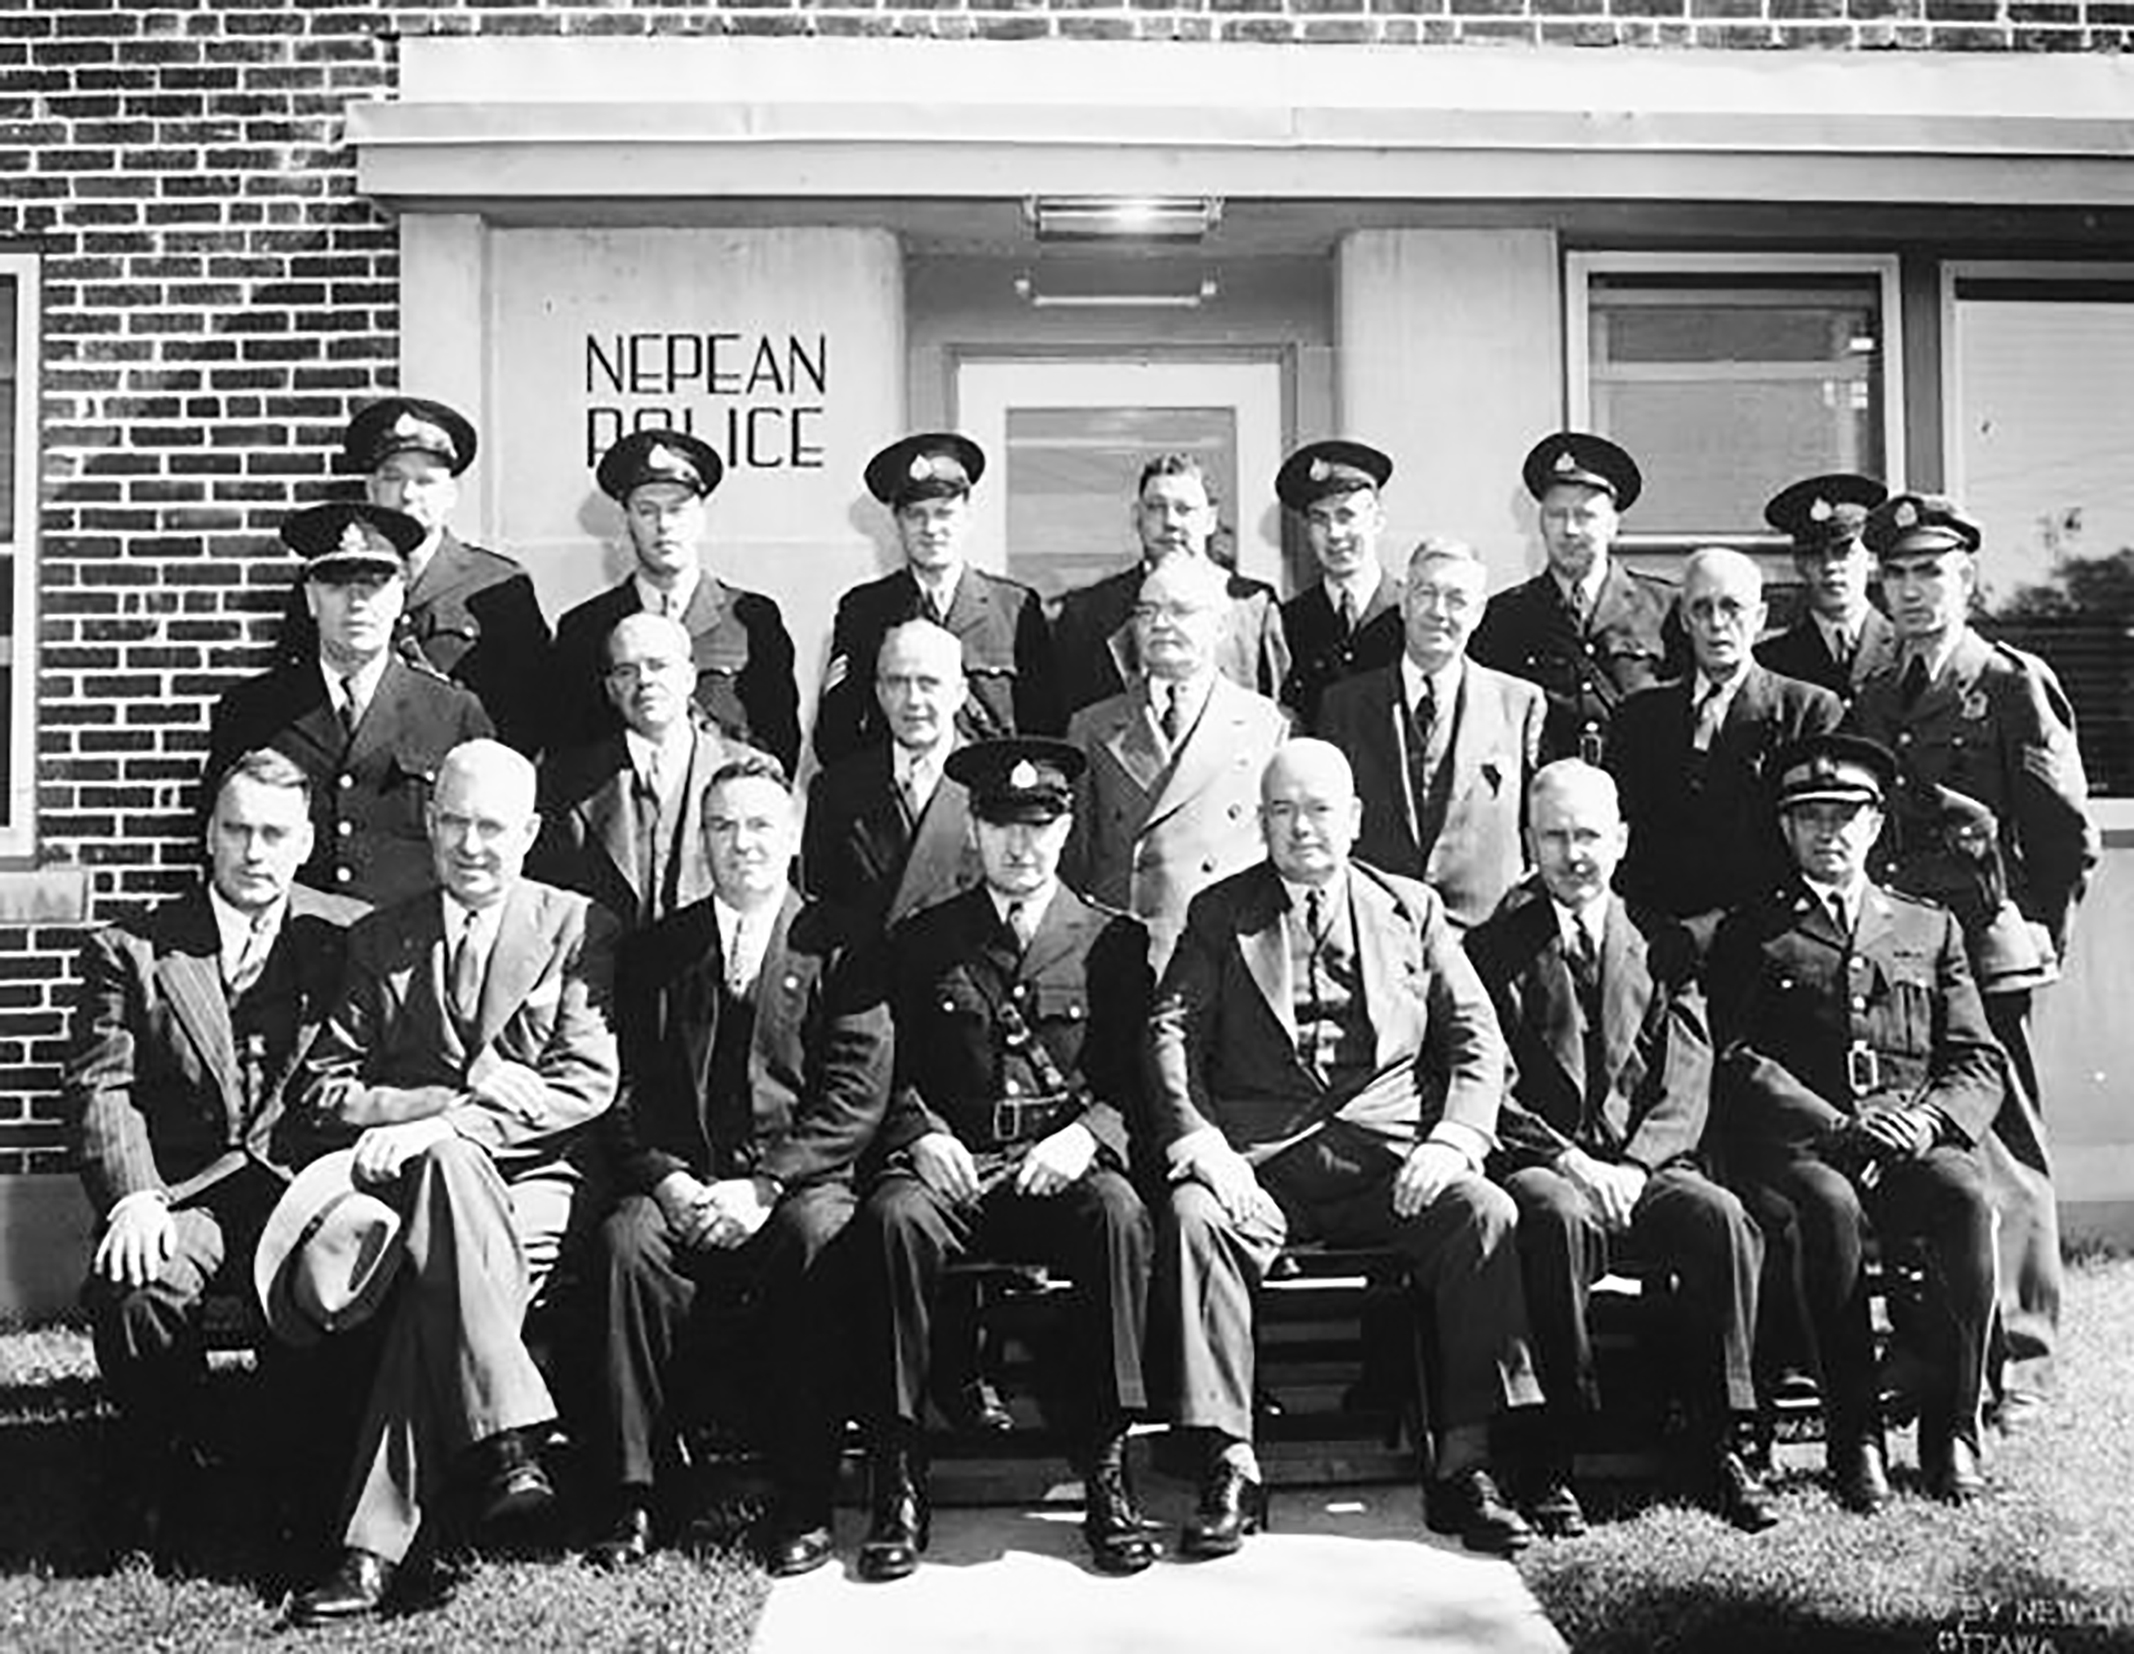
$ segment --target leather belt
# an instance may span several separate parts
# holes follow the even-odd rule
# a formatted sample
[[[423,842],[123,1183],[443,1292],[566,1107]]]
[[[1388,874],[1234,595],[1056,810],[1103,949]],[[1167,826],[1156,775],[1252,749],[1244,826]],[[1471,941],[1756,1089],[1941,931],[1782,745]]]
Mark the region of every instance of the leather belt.
[[[1004,1147],[1041,1138],[1063,1127],[1082,1112],[1081,1100],[1073,1095],[1042,1094],[1034,1096],[1002,1097],[991,1105],[990,1119],[991,1147]]]

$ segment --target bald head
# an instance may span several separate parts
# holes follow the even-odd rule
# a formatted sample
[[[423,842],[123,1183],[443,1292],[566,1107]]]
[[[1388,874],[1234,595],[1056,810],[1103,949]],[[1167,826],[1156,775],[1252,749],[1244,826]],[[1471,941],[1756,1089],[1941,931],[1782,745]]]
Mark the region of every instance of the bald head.
[[[1261,831],[1271,861],[1284,878],[1307,885],[1323,884],[1336,877],[1345,866],[1361,823],[1361,804],[1355,792],[1352,768],[1340,747],[1311,737],[1285,741],[1269,761],[1261,777]]]
[[[1744,554],[1721,546],[1696,549],[1685,562],[1681,610],[1697,666],[1704,676],[1716,682],[1728,681],[1750,664],[1752,647],[1763,629],[1766,611],[1762,596],[1762,575],[1756,564]]]
[[[518,881],[538,827],[535,770],[527,758],[500,742],[483,737],[452,748],[439,769],[428,810],[428,828],[438,882],[464,906],[482,909],[503,900]]]
[[[875,693],[896,743],[915,752],[932,752],[945,746],[954,736],[954,719],[968,697],[961,642],[955,635],[931,620],[917,618],[890,628],[884,635],[876,660]]]

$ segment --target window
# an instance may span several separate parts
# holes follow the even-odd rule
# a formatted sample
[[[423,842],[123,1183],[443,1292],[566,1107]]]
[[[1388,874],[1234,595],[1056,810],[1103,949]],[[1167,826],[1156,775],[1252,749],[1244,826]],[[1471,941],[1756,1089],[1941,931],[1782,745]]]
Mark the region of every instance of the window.
[[[35,661],[35,539],[38,504],[38,266],[33,256],[0,253],[0,708],[4,708],[7,738],[0,746],[0,855],[26,856],[31,851],[35,796],[34,729],[32,714]]]
[[[1824,471],[1858,471],[1895,480],[1902,474],[1896,259],[1879,257],[1571,254],[1567,262],[1567,379],[1571,424],[1607,435],[1634,454],[1645,476],[1644,494],[1624,526],[1628,542],[1658,546],[1773,539],[1761,516],[1764,501],[1789,482]]]
[[[2134,266],[1955,264],[1944,269],[1944,333],[1948,362],[1945,434],[1950,489],[1985,530],[1981,572],[1982,630],[2044,657],[2054,666],[2073,703],[2090,786],[2099,796],[2134,797],[2134,495]]]

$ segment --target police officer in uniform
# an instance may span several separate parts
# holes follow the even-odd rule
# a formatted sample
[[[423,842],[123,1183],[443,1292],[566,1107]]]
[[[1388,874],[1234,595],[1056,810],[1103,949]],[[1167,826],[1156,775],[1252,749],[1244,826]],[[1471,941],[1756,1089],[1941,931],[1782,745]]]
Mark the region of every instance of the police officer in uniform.
[[[636,567],[622,582],[574,607],[558,623],[555,648],[556,714],[549,741],[551,751],[584,744],[621,729],[620,717],[604,689],[607,643],[616,623],[634,612],[660,613],[679,619],[691,637],[697,675],[695,700],[708,719],[728,736],[778,757],[791,773],[800,741],[793,645],[775,600],[728,585],[701,564],[701,550],[707,529],[705,502],[724,476],[722,463],[712,447],[687,433],[656,429],[633,432],[610,447],[595,468],[598,486],[621,506]]]
[[[961,642],[968,692],[957,722],[966,739],[1058,732],[1064,719],[1055,680],[1050,637],[1039,598],[1029,586],[970,566],[965,555],[970,491],[985,472],[985,456],[977,444],[957,433],[929,432],[904,437],[875,454],[865,469],[866,487],[892,514],[906,563],[903,568],[844,593],[834,619],[830,658],[813,737],[817,757],[826,765],[863,748],[887,745],[890,731],[876,696],[876,656],[887,630],[911,619],[931,619]]]
[[[458,480],[476,456],[476,433],[471,423],[445,403],[394,395],[372,403],[351,419],[343,438],[343,458],[364,477],[369,503],[405,512],[422,525],[424,536],[407,558],[407,594],[395,635],[395,646],[476,694],[502,739],[531,756],[541,746],[551,639],[531,579],[514,559],[457,539],[448,522],[458,498]],[[283,623],[282,649],[292,660],[310,660],[318,636],[299,590],[293,590]]]
[[[1764,508],[1766,522],[1793,540],[1793,564],[1802,584],[1807,609],[1798,620],[1756,648],[1757,660],[1770,671],[1828,689],[1849,705],[1859,687],[1886,667],[1895,655],[1895,636],[1887,619],[1869,597],[1868,586],[1873,560],[1860,536],[1869,512],[1887,497],[1887,488],[1876,479],[1852,473],[1831,473],[1797,481],[1772,498]]]
[[[849,1231],[860,1285],[865,1420],[871,1436],[872,1521],[857,1564],[862,1578],[886,1581],[912,1573],[928,1538],[928,1504],[921,1432],[934,1297],[943,1264],[961,1255],[1047,1263],[1073,1282],[1069,1334],[1058,1347],[1070,1370],[1049,1374],[1045,1395],[1077,1459],[1085,1490],[1084,1532],[1100,1572],[1137,1573],[1155,1558],[1125,1472],[1127,1422],[1146,1404],[1141,1363],[1152,1241],[1150,1218],[1128,1176],[1128,1124],[1141,1098],[1140,1037],[1153,992],[1146,931],[1136,920],[1089,903],[1056,878],[1082,754],[1061,742],[1021,738],[967,746],[948,758],[948,775],[968,788],[985,883],[915,915],[890,938],[896,1055],[891,1104],[877,1141],[887,1165]]]
[[[1290,455],[1278,470],[1275,487],[1280,502],[1300,519],[1320,577],[1280,607],[1292,662],[1278,698],[1296,714],[1303,728],[1316,731],[1320,698],[1331,685],[1353,675],[1397,660],[1404,646],[1399,584],[1381,565],[1377,548],[1385,517],[1380,495],[1393,470],[1393,461],[1381,451],[1356,441],[1330,440],[1308,444]]]
[[[2075,909],[2099,852],[2070,705],[2050,666],[2033,655],[1981,637],[1967,622],[1982,532],[1952,501],[1902,493],[1874,510],[1864,528],[1867,547],[1879,558],[1898,648],[1898,660],[1859,691],[1850,725],[1896,752],[1902,783],[1892,798],[1880,865],[1892,886],[1944,902],[1959,916],[1989,1022],[2009,1057],[2009,1094],[1982,1149],[2000,1223],[1998,1410],[2003,1427],[2018,1423],[2050,1390],[2061,1281],[2057,1217],[2029,1020],[2033,991],[2058,977]]]
[[[204,796],[211,801],[224,772],[245,752],[269,747],[293,759],[311,782],[314,848],[297,877],[309,886],[382,906],[435,886],[435,872],[424,819],[431,788],[444,756],[459,742],[492,733],[492,723],[473,693],[391,647],[406,595],[405,555],[425,537],[422,524],[403,512],[362,502],[334,501],[295,512],[280,527],[282,541],[306,560],[301,590],[319,642],[308,660],[285,660],[228,690],[212,712]]]
[[[2002,1063],[1969,969],[1958,923],[1945,908],[1882,888],[1866,876],[1871,851],[1898,783],[1898,764],[1885,747],[1849,733],[1811,735],[1776,760],[1778,812],[1798,876],[1727,918],[1714,944],[1708,975],[1715,1038],[1714,1137],[1750,1209],[1788,1217],[1801,1235],[1801,1278],[1818,1352],[1830,1470],[1841,1502],[1867,1513],[1889,1500],[1863,1257],[1867,1236],[1919,1238],[1929,1252],[1921,1335],[1932,1334],[1920,1391],[1920,1465],[1930,1494],[1960,1504],[1984,1490],[1979,1468],[1981,1387],[1993,1292],[1993,1216],[1977,1147],[2000,1105]]]
[[[1621,514],[1631,508],[1642,490],[1641,472],[1629,453],[1601,436],[1564,430],[1543,438],[1529,453],[1522,468],[1525,485],[1537,502],[1547,566],[1540,574],[1492,597],[1469,646],[1472,659],[1539,684],[1549,701],[1541,761],[1573,755],[1598,766],[1614,710],[1628,694],[1678,670],[1681,649],[1671,622],[1672,595],[1666,583],[1618,564],[1610,552]]]

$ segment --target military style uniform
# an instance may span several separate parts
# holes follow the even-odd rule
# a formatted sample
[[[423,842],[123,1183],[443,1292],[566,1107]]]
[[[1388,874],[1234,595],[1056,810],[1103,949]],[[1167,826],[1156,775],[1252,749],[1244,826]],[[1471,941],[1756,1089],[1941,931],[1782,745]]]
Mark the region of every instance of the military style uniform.
[[[1282,627],[1293,659],[1282,687],[1279,700],[1297,716],[1301,729],[1316,731],[1322,696],[1337,683],[1398,661],[1406,647],[1398,581],[1383,575],[1372,597],[1352,627],[1345,628],[1321,581],[1280,605]]]
[[[1855,473],[1828,473],[1797,481],[1775,495],[1764,507],[1765,522],[1792,539],[1796,569],[1809,581],[1813,564],[1867,555],[1859,539],[1870,511],[1887,499],[1887,489],[1879,480]],[[1756,647],[1756,658],[1771,672],[1828,689],[1849,706],[1860,687],[1895,660],[1896,640],[1888,619],[1870,603],[1850,644],[1836,643],[1826,635],[1811,606],[1795,623]]]

